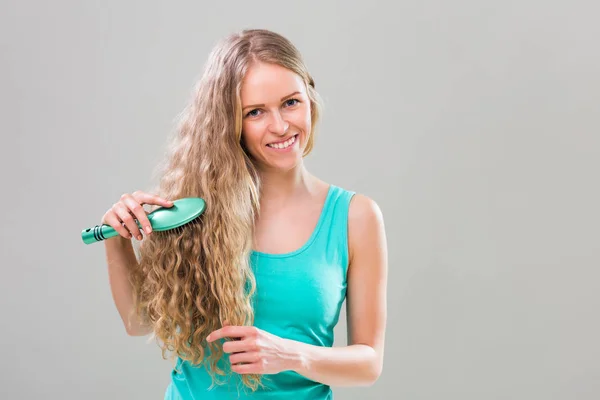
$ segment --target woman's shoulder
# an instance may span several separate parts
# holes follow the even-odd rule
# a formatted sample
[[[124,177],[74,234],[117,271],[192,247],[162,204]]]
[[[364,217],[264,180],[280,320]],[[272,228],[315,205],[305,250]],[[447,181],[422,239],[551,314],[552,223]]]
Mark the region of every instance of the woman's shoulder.
[[[348,211],[349,217],[354,223],[354,225],[358,225],[363,224],[369,220],[375,218],[382,218],[381,214],[381,210],[377,202],[372,198],[349,187],[320,180],[320,184],[330,192],[338,191],[339,192],[345,193],[351,198]]]
[[[348,212],[349,216],[349,223],[360,227],[370,223],[374,220],[383,219],[381,210],[377,202],[370,197],[364,194],[351,191],[354,194],[350,203]]]
[[[361,215],[370,210],[378,209],[378,205],[374,200],[367,196],[349,187],[344,186],[333,183],[324,182],[322,181],[325,186],[330,188],[331,193],[335,191],[348,194],[351,198],[350,207],[350,211],[355,217]]]
[[[329,185],[332,190],[348,194],[349,199],[348,216],[348,226],[350,230],[357,231],[365,229],[369,229],[371,230],[383,222],[383,217],[381,209],[378,203],[372,198],[353,189],[335,184],[329,184]]]
[[[352,259],[355,252],[362,247],[371,247],[380,238],[385,236],[383,214],[377,202],[367,195],[361,193],[357,193],[352,196],[348,211],[348,235],[350,258]]]

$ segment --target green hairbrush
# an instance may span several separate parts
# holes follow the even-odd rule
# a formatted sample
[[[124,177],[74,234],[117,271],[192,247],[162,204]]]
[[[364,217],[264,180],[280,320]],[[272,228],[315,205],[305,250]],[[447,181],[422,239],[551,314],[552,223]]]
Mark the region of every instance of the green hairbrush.
[[[205,201],[201,198],[195,197],[183,198],[173,201],[173,206],[169,207],[161,207],[147,214],[147,217],[150,222],[153,231],[166,231],[178,228],[196,219],[205,211],[206,205]],[[83,230],[81,234],[84,243],[89,244],[98,242],[120,234],[111,226],[106,224],[102,224]],[[135,219],[136,224],[142,229],[142,227],[137,219]]]

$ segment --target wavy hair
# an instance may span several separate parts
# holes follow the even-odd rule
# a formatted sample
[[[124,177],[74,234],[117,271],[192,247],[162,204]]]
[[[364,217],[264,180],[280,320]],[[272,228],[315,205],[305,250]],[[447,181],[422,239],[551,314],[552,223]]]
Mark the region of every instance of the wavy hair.
[[[144,323],[152,327],[154,335],[162,350],[163,360],[167,351],[195,365],[202,363],[212,377],[213,385],[225,383],[218,377],[230,373],[216,364],[224,355],[220,341],[206,343],[206,336],[227,321],[233,325],[254,325],[253,299],[256,283],[249,258],[253,243],[255,220],[260,214],[260,176],[252,158],[242,142],[241,82],[253,61],[277,64],[298,74],[305,82],[311,107],[311,129],[303,156],[308,155],[313,148],[315,128],[322,106],[311,77],[298,50],[289,40],[272,31],[253,29],[233,34],[221,40],[210,53],[202,75],[194,87],[191,100],[180,115],[168,142],[164,159],[157,167],[159,182],[153,193],[170,200],[188,197],[202,197],[208,205],[203,215],[192,222],[172,231],[154,232],[141,242],[138,252],[138,264],[131,272],[135,306],[134,311]],[[262,385],[260,373],[241,375],[243,385],[254,391]],[[207,346],[210,354],[205,358]]]

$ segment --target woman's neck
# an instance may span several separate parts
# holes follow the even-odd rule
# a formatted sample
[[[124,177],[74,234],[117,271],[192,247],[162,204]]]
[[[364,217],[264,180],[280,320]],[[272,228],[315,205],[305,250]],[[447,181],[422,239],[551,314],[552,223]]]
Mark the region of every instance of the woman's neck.
[[[285,172],[277,171],[261,171],[261,210],[278,210],[295,203],[302,199],[313,195],[317,189],[317,179],[307,171],[302,162],[297,167]]]

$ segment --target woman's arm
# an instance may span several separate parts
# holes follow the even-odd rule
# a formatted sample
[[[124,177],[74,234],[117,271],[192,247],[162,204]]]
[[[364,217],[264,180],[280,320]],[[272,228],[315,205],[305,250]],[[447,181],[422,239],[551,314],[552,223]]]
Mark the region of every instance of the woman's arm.
[[[298,360],[292,370],[312,380],[335,386],[367,386],[373,384],[380,376],[383,366],[384,342],[387,314],[386,298],[387,284],[387,247],[383,216],[377,204],[365,195],[356,194],[350,204],[348,228],[350,261],[348,272],[347,306],[348,346],[342,347],[321,347],[299,342],[290,343],[299,354]]]
[[[105,246],[106,258],[108,266],[109,281],[114,302],[124,324],[127,334],[133,336],[141,336],[146,335],[152,332],[152,328],[144,325],[134,315],[130,316],[134,307],[132,287],[129,278],[129,272],[132,267],[138,263],[132,245],[131,240],[120,236],[116,236],[105,240]]]

